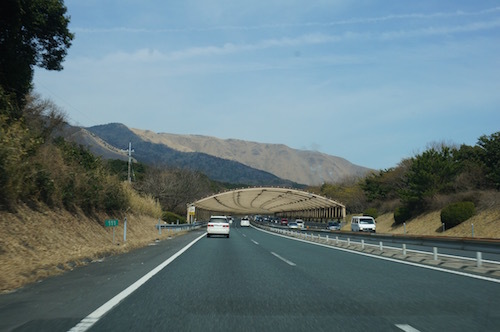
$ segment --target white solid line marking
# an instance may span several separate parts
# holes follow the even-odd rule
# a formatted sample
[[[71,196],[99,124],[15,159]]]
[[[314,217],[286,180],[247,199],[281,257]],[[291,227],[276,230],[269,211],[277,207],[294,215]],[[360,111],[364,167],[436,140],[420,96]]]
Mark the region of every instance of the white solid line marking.
[[[420,332],[420,331],[407,324],[395,324],[395,326],[402,330],[406,332]]]
[[[251,240],[254,244],[258,245],[260,244],[256,241],[252,239]]]
[[[246,237],[246,234],[242,234],[243,237]]]
[[[107,313],[127,297],[173,261],[198,241],[207,235],[205,233],[194,240],[172,256],[145,275],[107,302],[83,319],[75,326],[68,331],[73,332],[82,332],[88,330],[92,326]]]
[[[296,266],[296,264],[288,260],[273,252],[271,252],[271,254],[288,264],[292,266]]]

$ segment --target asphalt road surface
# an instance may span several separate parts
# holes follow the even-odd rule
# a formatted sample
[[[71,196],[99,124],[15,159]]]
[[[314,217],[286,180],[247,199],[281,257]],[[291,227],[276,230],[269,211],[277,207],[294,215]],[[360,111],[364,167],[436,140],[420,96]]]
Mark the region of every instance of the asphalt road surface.
[[[423,331],[500,331],[500,283],[413,266],[318,246],[276,236],[251,228],[232,228],[230,238],[217,237],[205,238],[201,232],[191,232],[182,244],[200,238],[188,249],[115,306],[108,303],[89,330],[96,331]],[[65,331],[71,329],[83,331],[82,319],[104,303],[102,294],[93,304],[90,294],[78,310],[72,309],[72,303],[64,304],[69,315],[60,314],[58,319],[26,319],[25,323],[17,326],[19,331],[30,330]],[[120,278],[120,287],[125,290],[131,283],[131,272]],[[9,312],[2,295],[0,299],[0,316]],[[9,310],[13,315],[22,308],[23,303],[17,302],[18,310]],[[109,300],[119,290],[108,291]],[[155,254],[155,263],[166,255]],[[55,316],[56,307],[46,314]],[[167,248],[171,257],[175,246]],[[113,275],[110,269],[102,265],[109,275]],[[141,254],[141,260],[153,265]],[[95,279],[89,271],[90,280]]]

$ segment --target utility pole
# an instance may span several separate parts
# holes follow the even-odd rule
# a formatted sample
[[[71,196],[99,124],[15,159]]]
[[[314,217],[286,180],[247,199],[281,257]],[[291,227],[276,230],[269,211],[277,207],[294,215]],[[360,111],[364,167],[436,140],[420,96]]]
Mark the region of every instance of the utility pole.
[[[129,142],[128,150],[128,182],[131,183],[131,172],[132,156],[132,152],[134,152],[134,150],[132,148],[131,142]]]

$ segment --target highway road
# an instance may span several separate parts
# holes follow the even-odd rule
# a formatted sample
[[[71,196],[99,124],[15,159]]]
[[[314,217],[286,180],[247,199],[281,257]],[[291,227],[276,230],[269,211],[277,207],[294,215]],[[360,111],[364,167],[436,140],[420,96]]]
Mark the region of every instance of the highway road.
[[[107,286],[100,292],[78,297],[85,298],[85,305],[77,305],[74,300],[68,303],[62,301],[44,314],[57,316],[57,310],[70,311],[71,315],[60,314],[58,319],[29,319],[31,312],[25,312],[26,322],[17,326],[19,331],[38,330],[65,331],[74,327],[74,331],[86,330],[90,312],[100,307],[98,314],[94,313],[89,331],[414,331],[500,331],[500,285],[498,281],[486,280],[423,268],[318,246],[269,234],[256,229],[234,227],[229,238],[206,238],[202,232],[190,232],[188,241],[178,240],[177,246],[168,246],[168,255],[159,254],[160,245],[152,251],[154,259],[150,262],[144,253],[128,255],[128,263],[101,265],[108,277],[113,275],[112,265],[122,266],[116,272],[127,276],[116,279],[121,283],[112,290]],[[171,257],[173,252],[189,242],[193,245],[189,248],[116,305],[103,300],[103,292],[109,297],[130,285],[135,270],[129,267],[128,273],[123,273],[123,266],[129,266],[138,256],[148,267],[158,263],[159,258]],[[0,313],[3,317],[23,310],[23,301],[17,297],[17,311],[8,307],[5,296],[0,296]],[[70,286],[71,273],[61,278],[68,281],[67,297],[72,298]],[[92,283],[94,273],[99,273],[99,268],[87,273],[86,283]],[[82,284],[82,288],[91,289],[92,285]]]

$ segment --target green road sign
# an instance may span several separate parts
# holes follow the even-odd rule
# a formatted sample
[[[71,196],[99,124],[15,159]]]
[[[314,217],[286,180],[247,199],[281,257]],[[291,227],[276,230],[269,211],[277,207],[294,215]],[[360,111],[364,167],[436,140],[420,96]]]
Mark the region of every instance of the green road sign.
[[[114,219],[116,220],[105,220],[105,227],[114,227],[118,226],[119,223],[118,220]]]

